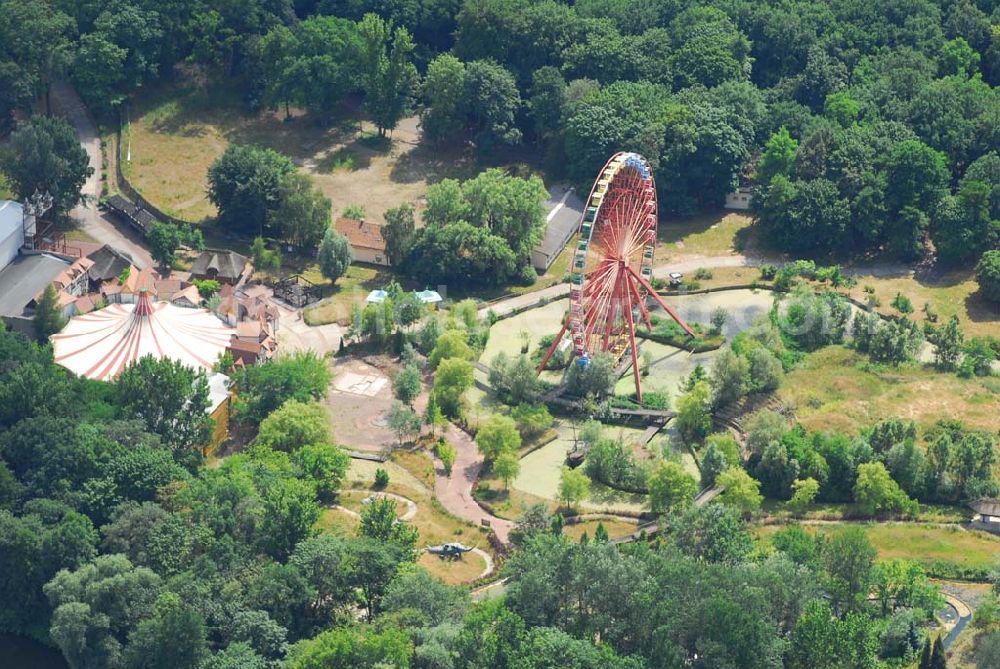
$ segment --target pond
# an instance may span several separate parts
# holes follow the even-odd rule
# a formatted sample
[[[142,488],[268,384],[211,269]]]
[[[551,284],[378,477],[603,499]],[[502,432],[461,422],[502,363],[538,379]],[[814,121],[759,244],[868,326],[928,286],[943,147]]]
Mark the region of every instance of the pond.
[[[27,637],[5,634],[0,634],[0,665],[6,669],[68,669],[68,665],[59,651]]]

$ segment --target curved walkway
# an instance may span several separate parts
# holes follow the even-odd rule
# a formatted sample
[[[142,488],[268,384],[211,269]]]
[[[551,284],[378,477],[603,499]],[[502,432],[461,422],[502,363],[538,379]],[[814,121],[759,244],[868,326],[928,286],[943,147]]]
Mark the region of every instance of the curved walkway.
[[[390,498],[407,504],[407,511],[398,519],[404,521],[410,521],[417,515],[418,508],[415,502],[403,496],[394,493],[382,492],[369,493],[369,497],[382,498]],[[341,505],[331,505],[331,507],[347,514],[355,518],[360,518],[360,513],[347,508]],[[358,490],[348,489],[341,492],[368,492],[365,490]]]
[[[86,150],[93,173],[86,181],[82,189],[85,201],[72,210],[71,215],[85,233],[100,243],[109,245],[128,254],[137,268],[142,269],[155,265],[148,251],[132,234],[121,230],[98,210],[97,204],[101,191],[102,156],[99,136],[87,109],[74,88],[66,81],[53,84],[51,93],[54,106],[68,121],[73,127],[82,146]]]
[[[482,525],[485,520],[496,534],[498,539],[506,545],[509,541],[509,533],[514,526],[514,522],[489,514],[472,496],[473,488],[477,482],[484,463],[484,458],[469,435],[450,423],[444,437],[456,448],[456,456],[450,477],[446,472],[443,464],[438,457],[434,456],[436,475],[434,494],[445,509],[460,518]]]

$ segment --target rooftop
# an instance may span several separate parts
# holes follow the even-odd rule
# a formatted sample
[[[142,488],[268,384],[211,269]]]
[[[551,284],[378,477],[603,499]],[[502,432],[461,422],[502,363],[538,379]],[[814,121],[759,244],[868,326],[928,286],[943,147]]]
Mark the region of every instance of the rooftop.
[[[365,221],[345,218],[339,218],[335,224],[335,230],[345,236],[352,247],[371,249],[381,251],[386,250],[386,243],[381,232],[381,225]]]
[[[9,200],[0,200],[0,239],[6,238],[13,232],[21,230],[23,224],[22,205],[17,202]]]
[[[117,277],[126,269],[132,265],[132,261],[129,256],[108,245],[104,245],[87,256],[93,263],[88,272],[88,276],[91,281],[97,282],[110,280]]]
[[[0,272],[0,315],[11,316],[22,316],[26,306],[58,276],[70,267],[69,263],[49,254],[32,254],[30,255],[20,255]]]
[[[247,264],[247,257],[230,250],[207,249],[202,251],[191,266],[190,271],[193,276],[215,276],[233,280],[241,276]]]

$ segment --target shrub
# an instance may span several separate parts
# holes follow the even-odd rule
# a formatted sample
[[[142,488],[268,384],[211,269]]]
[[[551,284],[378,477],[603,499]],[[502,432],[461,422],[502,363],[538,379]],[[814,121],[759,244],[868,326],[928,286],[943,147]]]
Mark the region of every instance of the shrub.
[[[713,278],[713,273],[707,268],[700,267],[695,270],[694,274],[694,278],[698,280],[709,280]]]
[[[770,264],[762,264],[759,268],[761,278],[769,281],[774,279],[776,275],[778,270],[774,265]]]
[[[976,278],[979,284],[982,295],[988,300],[995,302],[1000,302],[1000,250],[991,250],[985,252],[980,259],[975,268]]]
[[[375,473],[374,482],[376,488],[383,489],[388,486],[390,479],[388,472],[382,468],[377,468]]]
[[[913,312],[913,306],[910,299],[899,292],[898,291],[892,301],[891,306],[901,313],[908,314]]]

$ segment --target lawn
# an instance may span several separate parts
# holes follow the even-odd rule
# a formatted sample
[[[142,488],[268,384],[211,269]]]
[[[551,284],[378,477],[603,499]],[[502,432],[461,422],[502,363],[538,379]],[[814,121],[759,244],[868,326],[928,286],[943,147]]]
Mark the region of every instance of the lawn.
[[[658,227],[658,242],[656,250],[657,256],[661,261],[666,258],[684,255],[694,255],[717,256],[735,252],[743,247],[741,238],[746,234],[742,232],[751,225],[753,219],[747,214],[723,210],[717,210],[690,217],[680,218],[671,218],[661,221]]]
[[[606,520],[590,520],[579,523],[570,524],[566,524],[563,529],[563,534],[574,541],[579,541],[585,532],[591,540],[593,539],[598,525],[603,525],[608,534],[611,539],[615,539],[636,532],[637,524],[618,520],[604,519]]]
[[[962,379],[953,374],[941,373],[914,363],[897,368],[869,366],[868,357],[842,346],[831,346],[819,350],[807,356],[784,380],[777,394],[785,403],[792,407],[799,422],[811,430],[826,430],[854,434],[882,419],[892,416],[914,421],[923,429],[940,419],[951,418],[963,421],[968,427],[995,432],[1000,411],[1000,380],[994,377]]]
[[[956,527],[945,527],[912,523],[886,523],[863,526],[866,535],[878,551],[878,558],[882,560],[897,558],[914,560],[927,564],[938,561],[969,568],[991,567],[1000,553],[1000,538],[983,532],[966,530]],[[840,531],[844,526],[836,524],[818,525],[805,524],[804,528],[811,533],[823,532],[827,533]],[[771,525],[757,528],[757,536],[767,539],[783,527]]]
[[[370,291],[384,286],[395,277],[389,269],[367,265],[351,264],[344,275],[331,287],[328,280],[324,279],[313,264],[302,276],[322,286],[327,286],[331,292],[327,298],[303,311],[303,318],[308,325],[320,325],[335,322],[345,325],[349,325],[353,304],[363,306]]]
[[[1000,309],[991,305],[980,297],[977,283],[970,267],[945,273],[932,282],[920,281],[910,276],[878,277],[860,275],[856,286],[849,291],[852,296],[863,301],[867,298],[863,288],[869,286],[875,288],[875,295],[880,302],[879,311],[886,314],[899,314],[890,304],[898,292],[909,298],[914,308],[911,318],[921,325],[927,320],[923,305],[929,304],[932,310],[938,314],[938,324],[944,323],[953,315],[957,316],[967,336],[997,335],[1000,330]]]
[[[344,490],[339,496],[338,503],[352,510],[361,511],[361,499],[375,491],[372,486],[375,468],[382,468],[390,473],[390,482],[384,491],[400,495],[417,504],[417,513],[411,523],[419,533],[417,548],[453,541],[458,541],[490,551],[490,547],[482,530],[445,512],[434,500],[431,492],[420,480],[394,462],[378,463],[362,460],[352,460]],[[436,576],[449,583],[473,580],[485,567],[481,557],[468,555],[463,564],[435,559],[429,560],[422,557],[417,561]],[[335,509],[324,509],[316,526],[320,531],[339,531],[349,535],[357,531],[358,520],[343,512]],[[405,504],[396,503],[398,512],[405,512]]]
[[[831,503],[817,502],[810,505],[806,511],[801,517],[810,520],[839,520],[868,517],[853,503]],[[971,518],[972,514],[970,510],[949,505],[921,504],[915,520],[919,522],[948,523],[959,523],[967,521]],[[770,517],[786,520],[793,520],[787,501],[771,499],[765,499],[761,509]]]

